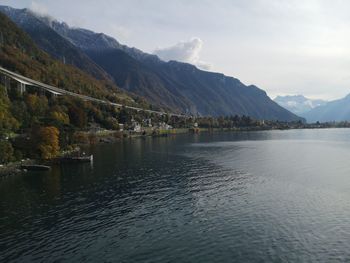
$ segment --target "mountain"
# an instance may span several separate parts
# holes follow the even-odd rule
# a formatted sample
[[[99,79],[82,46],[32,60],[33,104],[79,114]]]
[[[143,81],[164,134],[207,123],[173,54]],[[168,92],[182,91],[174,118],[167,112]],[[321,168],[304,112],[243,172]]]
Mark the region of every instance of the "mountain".
[[[6,16],[0,12],[0,65],[5,68],[23,75],[27,77],[77,93],[82,94],[89,95],[96,98],[101,98],[132,105],[137,105],[132,97],[128,95],[113,84],[102,80],[98,80],[74,66],[65,64],[58,60],[54,59],[38,47],[29,35],[19,28]]]
[[[5,6],[0,6],[0,11],[10,18],[14,22],[23,30],[28,33],[37,45],[46,52],[55,58],[67,64],[73,65],[77,67],[96,78],[105,80],[110,79],[109,75],[95,63],[82,51],[76,47],[66,39],[57,33],[49,26],[52,22],[51,18],[43,16],[38,16],[28,9],[16,9]]]
[[[278,96],[273,100],[281,106],[294,113],[300,116],[302,116],[307,112],[315,108],[326,104],[327,102],[323,100],[315,100],[309,99],[301,95],[294,95],[290,96]]]
[[[319,121],[320,122],[343,121],[350,121],[350,94],[344,98],[337,100],[332,101],[327,103],[327,104],[317,107],[304,114],[304,116],[307,120],[310,123]]]
[[[300,118],[283,109],[271,100],[266,93],[255,86],[246,86],[237,79],[217,73],[203,71],[190,64],[173,61],[167,62],[160,60],[157,56],[145,53],[135,48],[130,48],[121,44],[113,38],[102,33],[96,33],[86,29],[70,28],[67,24],[56,22],[52,23],[53,29],[85,52],[99,65],[113,77],[118,86],[148,98],[151,102],[162,105],[167,105],[176,110],[193,114],[206,115],[248,115],[260,119],[299,120]]]
[[[102,51],[114,49],[122,50],[130,56],[137,60],[142,61],[160,61],[160,59],[155,55],[148,54],[138,49],[133,47],[129,47],[120,43],[115,39],[103,33],[96,33],[88,29],[76,28],[71,27],[64,22],[60,22],[56,20],[50,20],[46,17],[38,17],[59,34],[71,42],[75,46],[85,51],[87,50]]]
[[[160,60],[157,56],[145,53],[135,48],[131,48],[121,44],[113,38],[102,33],[96,33],[89,30],[69,27],[66,23],[62,23],[48,18],[36,16],[36,18],[71,44],[85,54],[96,64],[111,76],[116,84],[123,89],[145,97],[151,102],[162,107],[168,106],[174,111],[206,116],[233,115],[247,115],[257,119],[293,121],[302,119],[271,100],[264,91],[253,85],[246,86],[237,79],[220,74],[200,70],[190,64],[173,61],[167,62]],[[53,39],[42,33],[29,30],[27,32],[35,39],[37,34],[47,41],[42,41],[42,49],[48,50],[52,43]],[[32,27],[32,21],[28,20],[24,23],[17,24],[23,28]],[[16,12],[12,12],[11,20],[17,21]]]

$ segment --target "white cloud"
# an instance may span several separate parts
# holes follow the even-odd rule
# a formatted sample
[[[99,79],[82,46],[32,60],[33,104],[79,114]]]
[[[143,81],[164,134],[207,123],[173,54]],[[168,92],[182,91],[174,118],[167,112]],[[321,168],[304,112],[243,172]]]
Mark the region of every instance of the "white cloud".
[[[49,11],[48,13],[48,8],[43,4],[36,1],[31,1],[30,7],[30,11],[31,10],[37,14],[43,16],[44,16],[48,15]]]
[[[203,45],[203,41],[199,38],[193,38],[188,41],[182,41],[172,46],[164,48],[157,48],[153,53],[160,57],[163,60],[167,61],[174,60],[182,62],[190,63],[200,68],[208,71],[211,67],[210,63],[205,62],[200,59],[200,54]]]
[[[130,37],[131,33],[131,31],[127,28],[123,26],[116,24],[110,24],[108,28],[107,29],[109,34],[110,34],[114,37],[119,41],[124,41]]]

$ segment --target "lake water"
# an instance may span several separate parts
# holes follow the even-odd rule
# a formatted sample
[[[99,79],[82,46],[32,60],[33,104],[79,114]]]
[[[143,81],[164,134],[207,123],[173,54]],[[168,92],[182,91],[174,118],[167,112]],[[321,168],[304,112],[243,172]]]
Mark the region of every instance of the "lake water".
[[[93,164],[73,164],[53,168],[51,172],[31,173],[0,179],[0,262],[212,262],[316,262],[350,261],[350,129],[331,129],[326,130],[302,130],[182,135],[165,138],[152,138],[129,140],[120,143],[95,146],[92,150],[95,159]]]

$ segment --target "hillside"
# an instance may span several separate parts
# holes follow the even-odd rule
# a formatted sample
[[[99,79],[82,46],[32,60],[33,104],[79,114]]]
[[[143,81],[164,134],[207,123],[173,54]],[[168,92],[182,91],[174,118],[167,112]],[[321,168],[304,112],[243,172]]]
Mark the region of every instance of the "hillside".
[[[134,119],[140,122],[147,117],[158,123],[164,121],[168,116],[158,115],[154,116],[150,113],[141,112],[94,101],[90,101],[68,95],[54,96],[40,89],[27,85],[27,89],[21,92],[16,88],[15,81],[7,83],[1,75],[0,90],[0,164],[7,163],[15,160],[19,161],[25,158],[31,158],[52,159],[63,153],[59,151],[71,151],[79,144],[94,143],[98,140],[96,131],[105,130],[118,131],[120,122],[127,128],[131,126]],[[132,97],[120,90],[113,84],[108,81],[98,80],[77,68],[54,59],[39,48],[29,36],[8,18],[0,12],[0,66],[28,77],[69,91],[119,103],[144,108],[151,108],[150,104],[136,96]],[[113,136],[109,140],[114,141]]]
[[[91,76],[85,73],[73,66],[65,64],[52,58],[47,54],[37,47],[31,38],[2,13],[0,13],[0,24],[1,38],[0,46],[1,50],[0,55],[0,65],[12,71],[18,72],[23,75],[43,82],[55,86],[78,93],[92,96],[98,98],[104,98],[113,101],[131,104],[135,104],[133,99],[124,92],[118,89],[112,82],[97,80]]]
[[[34,13],[27,9],[16,9],[5,6],[0,6],[0,11],[10,18],[14,22],[23,30],[31,36],[37,46],[38,46],[53,57],[63,62],[77,67],[87,73],[98,79],[105,80],[110,80],[110,77],[83,52],[53,30],[51,27],[47,26],[51,20],[47,17],[41,17],[41,21]]]
[[[164,81],[152,70],[148,68],[121,50],[117,49],[109,49],[104,51],[90,50],[86,51],[89,56],[112,76],[116,84],[124,89],[149,99],[153,103],[162,106],[167,106],[178,112],[196,113],[196,110],[190,110],[193,105],[181,92],[173,92],[176,90],[170,91],[164,87]]]

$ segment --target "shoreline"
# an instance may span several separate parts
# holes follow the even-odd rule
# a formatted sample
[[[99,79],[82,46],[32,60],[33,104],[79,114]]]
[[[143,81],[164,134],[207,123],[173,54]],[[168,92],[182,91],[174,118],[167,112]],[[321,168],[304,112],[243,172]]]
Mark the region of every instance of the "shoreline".
[[[160,130],[156,133],[145,132],[121,131],[117,131],[107,130],[99,132],[92,133],[90,132],[86,132],[87,135],[93,135],[94,139],[88,143],[78,143],[79,147],[91,147],[92,145],[119,142],[125,140],[129,140],[143,138],[156,138],[188,134],[214,133],[229,132],[246,132],[269,131],[279,130],[283,131],[290,130],[297,130],[324,129],[334,129],[347,128],[345,127],[309,127],[279,128],[246,127],[244,128],[178,128],[166,130]],[[0,165],[0,178],[2,178],[14,175],[20,174],[25,172],[21,167],[21,165],[26,164],[52,164],[52,160],[28,159],[24,160]],[[59,158],[63,157],[65,153],[61,151],[62,156],[58,157]]]
[[[24,160],[15,162],[11,162],[7,164],[4,164],[0,166],[0,178],[2,178],[19,174],[26,172],[22,169],[21,170],[21,165],[27,165],[32,164],[36,161],[33,159],[28,159]]]

